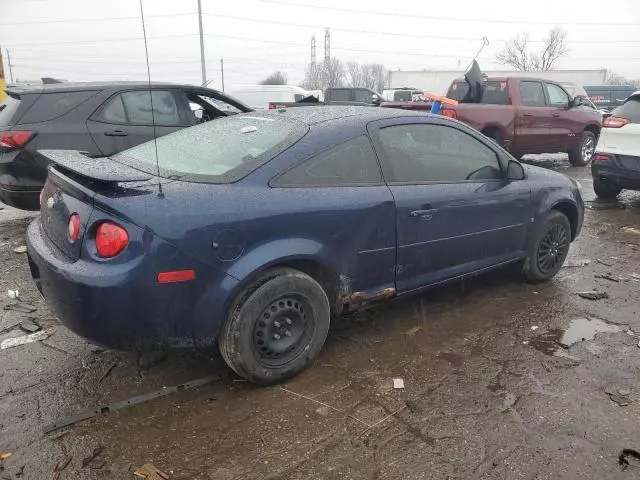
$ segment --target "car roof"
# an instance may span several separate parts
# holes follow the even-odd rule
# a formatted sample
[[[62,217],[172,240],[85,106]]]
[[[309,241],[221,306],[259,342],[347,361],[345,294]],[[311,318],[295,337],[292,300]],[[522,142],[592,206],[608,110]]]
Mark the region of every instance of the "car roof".
[[[315,106],[286,108],[269,112],[261,115],[282,115],[304,123],[310,125],[352,117],[357,117],[358,121],[368,122],[373,120],[389,118],[412,116],[422,116],[429,115],[424,112],[419,112],[389,108],[358,106],[345,106],[319,105]],[[253,115],[256,113],[252,113],[248,115]]]
[[[18,94],[41,93],[58,93],[82,91],[116,89],[114,90],[131,88],[146,87],[150,85],[155,88],[159,87],[186,88],[204,88],[199,86],[161,82],[127,81],[120,81],[118,82],[68,82],[53,84],[31,85],[8,85],[5,90],[12,93]]]

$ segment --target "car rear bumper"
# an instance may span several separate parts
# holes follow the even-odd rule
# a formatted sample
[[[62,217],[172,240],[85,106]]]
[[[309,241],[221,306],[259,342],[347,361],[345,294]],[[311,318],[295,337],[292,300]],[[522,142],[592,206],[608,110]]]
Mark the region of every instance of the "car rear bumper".
[[[609,162],[592,162],[591,166],[592,178],[602,180],[610,184],[618,187],[622,189],[640,190],[640,170],[633,170],[620,167],[616,162],[613,161]]]
[[[200,269],[199,282],[182,282],[159,284],[156,280],[157,274],[150,274],[149,268],[155,268],[155,262],[145,262],[144,256],[136,261],[117,265],[81,259],[74,261],[65,257],[42,230],[38,218],[29,225],[27,232],[28,261],[34,281],[50,307],[70,330],[94,343],[111,348],[126,350],[140,350],[168,347],[187,347],[197,345],[209,345],[215,342],[226,308],[226,300],[237,285],[237,281],[223,274]]]

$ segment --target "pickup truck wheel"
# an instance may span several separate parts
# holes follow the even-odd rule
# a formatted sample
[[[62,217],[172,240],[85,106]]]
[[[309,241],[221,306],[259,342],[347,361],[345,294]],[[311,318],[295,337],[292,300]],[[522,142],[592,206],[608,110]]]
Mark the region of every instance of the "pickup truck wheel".
[[[526,280],[533,283],[538,283],[547,281],[557,274],[567,257],[571,241],[571,227],[568,218],[562,213],[555,210],[550,211],[545,219],[537,230],[529,250],[529,255],[527,260],[528,268],[525,274]]]
[[[599,198],[606,199],[613,199],[617,197],[620,193],[622,189],[611,184],[598,178],[593,178],[593,187],[596,194]]]
[[[311,277],[297,270],[282,268],[268,271],[238,296],[229,311],[228,317],[220,335],[219,344],[220,351],[225,361],[237,374],[255,384],[266,385],[277,383],[294,376],[308,366],[320,351],[327,337],[330,321],[330,310],[329,301],[323,288]]]
[[[569,160],[572,166],[585,166],[590,162],[595,150],[597,141],[594,133],[589,131],[582,132],[582,134],[579,146],[569,152]]]

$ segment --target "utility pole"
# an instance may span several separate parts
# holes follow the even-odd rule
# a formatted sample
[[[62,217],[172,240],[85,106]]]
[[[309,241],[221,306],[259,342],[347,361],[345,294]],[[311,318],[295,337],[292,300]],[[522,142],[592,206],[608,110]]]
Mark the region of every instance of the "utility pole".
[[[197,0],[198,8],[199,35],[200,39],[201,68],[202,81],[202,85],[205,86],[207,81],[206,74],[205,54],[204,49],[203,28],[202,21],[201,0]]]
[[[316,41],[315,34],[314,34],[311,39],[311,65],[315,65],[316,61]]]
[[[325,63],[328,63],[330,59],[330,35],[329,28],[326,28],[325,32],[324,53],[324,59]]]
[[[7,53],[7,57],[8,67],[9,73],[10,83],[14,83],[13,82],[12,65],[11,62],[9,49],[7,47],[6,51]]]
[[[224,60],[222,57],[220,60],[221,76],[222,93],[223,92],[225,91],[224,74]]]

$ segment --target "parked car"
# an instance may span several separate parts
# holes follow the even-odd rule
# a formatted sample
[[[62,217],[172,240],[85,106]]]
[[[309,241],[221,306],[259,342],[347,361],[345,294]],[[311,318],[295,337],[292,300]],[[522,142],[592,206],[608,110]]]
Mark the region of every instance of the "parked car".
[[[579,166],[588,164],[593,153],[601,127],[601,115],[588,106],[586,100],[581,97],[572,98],[560,84],[545,80],[512,77],[488,78],[481,99],[475,103],[469,103],[469,84],[462,80],[454,81],[445,96],[460,103],[456,106],[447,105],[441,113],[468,124],[496,142],[518,158],[528,154],[568,152],[571,164]],[[400,108],[411,110],[431,110],[431,103],[419,102],[406,102],[392,103],[383,103],[382,107]]]
[[[42,151],[54,163],[43,191],[41,214],[28,228],[27,243],[32,276],[50,306],[70,329],[94,342],[117,348],[218,344],[224,360],[241,376],[260,385],[278,382],[299,373],[318,354],[326,338],[331,317],[378,300],[415,293],[429,287],[511,264],[519,264],[529,282],[547,281],[559,271],[572,241],[581,230],[584,206],[578,186],[565,175],[521,164],[496,144],[464,124],[451,119],[390,109],[326,106],[288,109],[284,112],[241,114],[186,129],[107,158],[89,162],[78,152]]]
[[[631,85],[592,85],[583,87],[592,102],[600,109],[608,113],[617,107],[623,104],[627,98],[637,90],[637,88]]]
[[[39,195],[46,179],[48,162],[35,152],[39,149],[72,149],[85,152],[88,157],[109,156],[152,139],[201,122],[223,117],[235,112],[252,111],[249,107],[230,97],[215,90],[185,85],[153,83],[151,87],[153,94],[149,95],[149,84],[145,82],[129,82],[91,83],[69,83],[7,88],[8,97],[0,105],[0,201],[20,209],[35,210],[39,208]],[[153,114],[150,106],[153,98]]]
[[[611,199],[616,197],[623,189],[640,190],[640,91],[636,91],[626,100],[624,104],[614,109],[610,117],[604,119],[602,132],[593,157],[591,168],[595,193],[600,198]]]
[[[304,98],[298,99],[294,102],[275,101],[269,103],[268,109],[275,109],[296,107],[317,106],[333,105],[378,106],[382,102],[380,94],[368,88],[352,87],[337,87],[335,88],[327,88],[324,93],[324,101],[312,94]]]
[[[313,95],[311,92],[300,87],[291,85],[241,85],[231,87],[228,92],[233,97],[238,99],[257,110],[269,108],[270,103],[278,102],[296,102]]]
[[[413,88],[405,87],[404,88],[392,89],[385,89],[382,94],[383,101],[390,102],[404,102],[415,101],[416,96],[421,96],[425,91]]]

